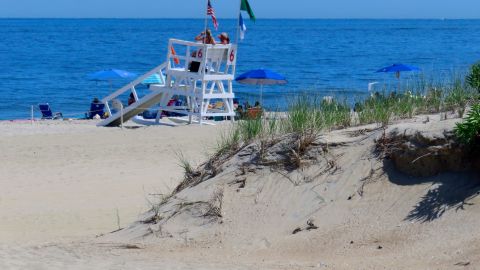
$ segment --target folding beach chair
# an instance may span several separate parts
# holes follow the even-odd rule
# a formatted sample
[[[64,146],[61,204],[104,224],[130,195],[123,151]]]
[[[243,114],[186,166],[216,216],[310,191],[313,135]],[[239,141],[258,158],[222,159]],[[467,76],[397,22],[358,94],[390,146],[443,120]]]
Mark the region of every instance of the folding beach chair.
[[[53,113],[49,104],[47,103],[43,103],[38,105],[40,110],[42,114],[42,118],[40,119],[48,119],[53,120],[58,119],[62,119],[63,117],[61,112],[57,112]]]
[[[248,108],[246,114],[248,119],[257,119],[261,117],[263,113],[263,112],[262,108],[254,107],[252,108]]]
[[[104,112],[105,104],[101,103],[91,103],[90,110],[87,118],[92,119],[98,114],[103,120],[105,114]]]
[[[160,113],[156,111],[147,110],[142,113],[142,117],[145,119],[156,119],[157,115],[157,113]],[[161,119],[161,116],[160,117]]]

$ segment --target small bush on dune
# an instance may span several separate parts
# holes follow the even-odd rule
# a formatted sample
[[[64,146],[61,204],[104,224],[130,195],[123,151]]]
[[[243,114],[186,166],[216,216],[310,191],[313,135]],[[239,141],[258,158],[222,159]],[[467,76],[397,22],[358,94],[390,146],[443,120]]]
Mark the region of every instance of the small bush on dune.
[[[477,63],[471,66],[470,71],[466,78],[466,82],[467,82],[469,86],[475,89],[480,93],[480,62]]]
[[[455,128],[455,133],[458,139],[462,142],[469,145],[474,145],[478,147],[480,142],[480,103],[472,106],[471,110],[468,114],[466,118],[462,123],[458,123]]]

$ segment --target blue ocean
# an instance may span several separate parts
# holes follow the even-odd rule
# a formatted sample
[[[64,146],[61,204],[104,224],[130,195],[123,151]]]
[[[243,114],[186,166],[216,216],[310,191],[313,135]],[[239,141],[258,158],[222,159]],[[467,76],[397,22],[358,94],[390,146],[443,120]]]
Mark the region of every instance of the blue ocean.
[[[284,106],[293,96],[303,92],[325,95],[343,96],[350,99],[366,96],[368,82],[378,81],[385,85],[395,83],[393,74],[374,73],[380,68],[395,63],[404,63],[420,67],[423,76],[437,80],[447,80],[458,74],[466,72],[471,64],[480,60],[480,20],[259,20],[254,23],[246,20],[248,31],[238,50],[237,74],[255,68],[269,68],[286,76],[289,83],[283,86],[265,86],[263,101],[267,107]],[[86,75],[104,69],[115,68],[142,74],[165,61],[169,38],[192,40],[203,28],[204,20],[190,19],[0,19],[0,28],[0,119],[29,119],[31,106],[43,102],[49,102],[54,111],[60,111],[68,117],[82,117],[94,97],[102,98],[112,92],[108,83],[89,81]],[[234,84],[236,95],[242,100],[255,100],[259,96],[257,87]],[[235,35],[236,20],[220,19],[220,32],[228,32],[231,37]],[[407,81],[416,75],[402,74],[402,78]],[[113,88],[121,87],[126,81],[116,81]]]

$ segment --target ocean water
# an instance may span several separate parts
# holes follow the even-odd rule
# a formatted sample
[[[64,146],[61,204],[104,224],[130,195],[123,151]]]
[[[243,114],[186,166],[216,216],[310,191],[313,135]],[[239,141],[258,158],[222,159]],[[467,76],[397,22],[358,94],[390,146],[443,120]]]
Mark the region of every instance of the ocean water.
[[[350,100],[367,95],[367,84],[373,80],[385,85],[396,84],[392,74],[374,73],[378,68],[395,63],[406,63],[422,67],[422,76],[446,81],[455,73],[464,73],[472,63],[480,60],[480,20],[259,20],[255,23],[247,22],[248,29],[245,40],[240,43],[237,65],[237,74],[254,68],[270,68],[286,76],[290,84],[283,86],[265,86],[264,91],[264,104],[271,107],[284,106],[293,96],[303,92],[319,94],[344,96]],[[54,111],[60,111],[70,117],[80,117],[88,110],[90,101],[95,97],[102,98],[111,92],[109,84],[92,82],[87,79],[87,74],[103,69],[114,68],[143,73],[165,61],[168,39],[173,38],[190,40],[203,29],[203,20],[187,19],[170,20],[157,19],[0,19],[0,91],[2,99],[0,103],[0,119],[21,119],[30,117],[30,106],[49,101]],[[259,88],[234,84],[236,95],[245,100],[257,100]],[[236,20],[220,20],[220,32],[226,31],[234,36]],[[406,83],[416,75],[406,74],[401,76]],[[121,87],[126,81],[116,81],[114,87]]]

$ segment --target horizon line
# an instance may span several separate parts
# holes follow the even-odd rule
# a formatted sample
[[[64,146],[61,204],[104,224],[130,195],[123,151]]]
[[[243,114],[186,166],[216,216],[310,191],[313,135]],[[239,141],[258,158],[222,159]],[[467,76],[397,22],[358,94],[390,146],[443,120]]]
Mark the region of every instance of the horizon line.
[[[367,17],[363,18],[359,17],[350,18],[342,17],[320,18],[309,17],[305,18],[296,17],[288,18],[279,18],[267,17],[265,18],[255,18],[258,20],[480,20],[480,17],[474,18],[475,17],[467,18],[457,18],[435,17],[403,18],[371,18]],[[177,20],[181,19],[204,20],[204,17],[180,17],[176,18],[172,17],[163,18],[155,17],[0,17],[0,19],[26,19],[24,20],[33,19],[43,19],[76,20],[100,19],[111,20]],[[228,17],[221,17],[217,19],[224,20],[235,20],[238,18]]]

